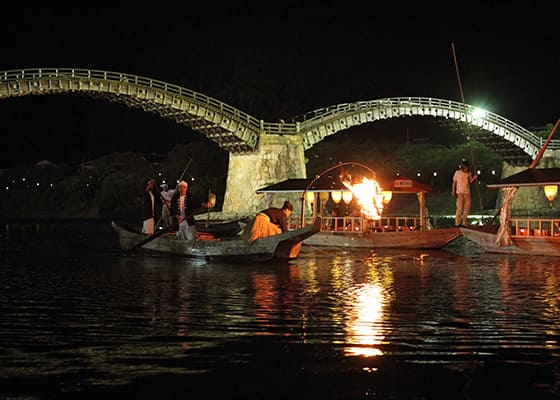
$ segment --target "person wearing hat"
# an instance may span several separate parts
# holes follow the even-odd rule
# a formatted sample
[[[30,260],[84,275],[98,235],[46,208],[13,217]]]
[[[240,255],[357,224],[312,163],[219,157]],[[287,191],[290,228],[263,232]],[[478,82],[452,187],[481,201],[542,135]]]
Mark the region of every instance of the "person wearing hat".
[[[246,226],[242,234],[242,238],[250,242],[252,242],[259,238],[282,233],[288,231],[288,225],[287,221],[293,210],[292,204],[287,199],[281,208],[275,207],[271,207],[258,213],[251,223]]]
[[[471,203],[470,184],[478,178],[476,174],[473,176],[470,171],[470,165],[467,160],[463,159],[459,167],[455,172],[453,177],[451,194],[453,197],[457,196],[456,203],[455,226],[468,226],[468,215],[470,211]]]
[[[170,207],[172,198],[175,192],[175,189],[169,189],[168,184],[164,183],[165,184],[160,185],[161,189],[162,208],[161,217],[162,223],[164,228],[166,229],[171,227],[173,222],[171,218],[170,211]]]
[[[178,225],[177,238],[188,240],[195,240],[197,237],[196,221],[194,215],[201,213],[205,209],[210,208],[210,202],[202,203],[197,207],[190,192],[188,192],[188,183],[185,181],[181,181],[177,186],[174,194],[171,200],[170,213],[172,217],[176,218]]]

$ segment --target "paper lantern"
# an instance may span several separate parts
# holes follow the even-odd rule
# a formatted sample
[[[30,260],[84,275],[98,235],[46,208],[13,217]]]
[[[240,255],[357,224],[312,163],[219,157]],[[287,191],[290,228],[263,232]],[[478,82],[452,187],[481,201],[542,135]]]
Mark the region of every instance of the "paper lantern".
[[[348,205],[352,200],[353,196],[353,193],[349,191],[346,191],[342,192],[342,199],[344,202],[344,203]]]
[[[392,196],[392,191],[387,190],[383,190],[382,193],[382,201],[384,205],[386,205],[391,202]]]
[[[340,191],[335,191],[331,193],[331,197],[333,201],[335,204],[339,204],[342,198],[342,192]]]
[[[315,199],[315,193],[313,192],[306,192],[306,200],[310,208],[313,203],[314,203]]]
[[[547,185],[545,186],[544,187],[544,193],[547,199],[551,202],[555,199],[558,191],[558,186],[556,185]]]

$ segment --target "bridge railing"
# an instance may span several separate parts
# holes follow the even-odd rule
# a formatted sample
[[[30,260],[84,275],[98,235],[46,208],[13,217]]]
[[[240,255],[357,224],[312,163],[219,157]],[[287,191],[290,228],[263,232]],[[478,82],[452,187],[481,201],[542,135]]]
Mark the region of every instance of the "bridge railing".
[[[453,101],[426,97],[398,97],[338,104],[324,108],[320,108],[295,117],[288,123],[281,122],[275,123],[265,122],[227,104],[213,98],[187,88],[161,81],[140,76],[117,72],[99,70],[72,68],[37,68],[0,71],[0,82],[32,81],[42,79],[62,78],[67,79],[96,79],[128,83],[161,90],[189,99],[197,104],[204,104],[207,108],[244,122],[255,131],[279,134],[296,134],[310,129],[315,125],[324,123],[330,119],[339,118],[343,115],[376,108],[387,109],[393,108],[397,111],[403,107],[419,107],[427,110],[438,109],[442,111],[442,115],[452,112],[460,114],[460,119],[481,127],[489,123],[498,128],[508,130],[537,148],[541,148],[545,139],[537,136],[524,128],[498,115],[485,110],[481,115],[477,116],[479,108]],[[560,149],[560,140],[551,140],[547,149],[555,150]]]
[[[423,108],[427,114],[432,109],[441,110],[443,118],[450,113],[459,113],[460,119],[483,128],[485,124],[491,123],[496,127],[502,128],[511,132],[540,149],[544,143],[545,139],[510,121],[494,113],[469,105],[454,101],[435,98],[421,97],[397,97],[350,103],[344,103],[314,110],[293,118],[293,122],[301,123],[301,130],[310,130],[314,126],[333,119],[337,119],[344,115],[377,108],[384,109],[394,108],[397,114],[400,108],[412,107]],[[547,148],[552,150],[560,149],[560,140],[551,140]],[[401,113],[402,117],[407,115]]]
[[[145,77],[117,72],[98,70],[71,68],[39,68],[37,69],[31,69],[9,70],[0,72],[0,82],[33,81],[43,79],[93,79],[102,80],[132,84],[162,90],[186,98],[198,104],[203,104],[210,109],[243,121],[257,130],[262,129],[262,121],[244,112],[218,100],[187,88],[161,81]]]

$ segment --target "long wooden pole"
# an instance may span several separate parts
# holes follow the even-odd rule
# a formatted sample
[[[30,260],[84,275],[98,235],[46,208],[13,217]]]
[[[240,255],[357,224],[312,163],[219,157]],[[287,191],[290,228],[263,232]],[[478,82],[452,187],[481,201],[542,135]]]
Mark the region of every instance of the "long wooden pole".
[[[461,80],[455,49],[453,41],[451,44],[453,57],[460,94],[465,114],[465,119],[467,130],[469,126],[467,119],[467,110]],[[476,166],[472,146],[469,141],[469,145],[471,157],[472,170],[476,175]],[[476,186],[479,202],[480,207],[481,215],[483,214],[483,207],[480,189],[477,182]],[[470,140],[470,134],[467,139]]]
[[[556,130],[560,123],[560,118],[559,118],[556,123],[553,127],[547,139],[539,151],[537,155],[533,161],[530,167],[532,169],[534,169],[542,157],[544,153]]]

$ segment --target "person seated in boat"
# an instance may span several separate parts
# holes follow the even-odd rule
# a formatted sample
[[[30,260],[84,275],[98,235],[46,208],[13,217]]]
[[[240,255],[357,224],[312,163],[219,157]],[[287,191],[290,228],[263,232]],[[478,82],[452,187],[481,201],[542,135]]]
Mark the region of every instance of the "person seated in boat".
[[[156,180],[153,178],[147,178],[144,184],[143,205],[143,210],[142,214],[143,218],[143,222],[142,233],[149,235],[151,235],[154,233],[155,225],[155,205],[160,202],[160,192],[156,184]]]
[[[282,233],[288,231],[288,223],[287,221],[293,210],[293,206],[290,202],[286,200],[281,208],[275,207],[271,207],[260,212],[257,215],[245,228],[242,234],[243,239],[252,243],[257,239],[260,238]]]
[[[209,202],[196,203],[193,198],[192,194],[188,190],[188,183],[185,181],[181,181],[177,186],[174,194],[171,200],[170,211],[170,215],[178,222],[177,238],[187,240],[195,240],[197,237],[196,221],[194,215],[201,213],[211,207]]]
[[[455,226],[468,226],[468,215],[470,211],[471,201],[470,184],[478,178],[478,175],[472,175],[470,169],[470,165],[468,161],[463,159],[459,167],[455,172],[453,177],[451,194],[453,197],[457,196],[456,205]]]

